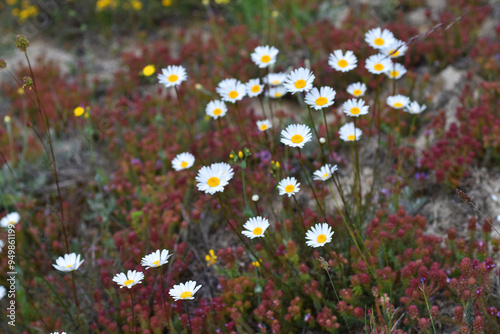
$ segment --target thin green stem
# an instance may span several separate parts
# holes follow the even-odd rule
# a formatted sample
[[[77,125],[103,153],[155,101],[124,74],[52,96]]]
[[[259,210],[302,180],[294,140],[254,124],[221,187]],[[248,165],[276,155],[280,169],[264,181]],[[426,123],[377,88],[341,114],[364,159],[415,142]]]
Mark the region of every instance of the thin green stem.
[[[422,286],[420,288],[423,293],[423,294],[427,309],[428,310],[431,321],[431,322],[433,329],[434,334],[436,334],[437,333],[435,327],[432,315],[430,309],[428,301],[426,295],[425,291],[425,287],[422,281]]]
[[[307,181],[313,193],[314,197],[321,212],[326,222],[327,220],[325,212],[322,207],[319,201],[313,186],[312,185],[307,174],[303,161],[300,148],[298,147],[297,147],[299,154],[300,159],[302,168],[305,175]]]
[[[136,334],[135,318],[134,303],[134,297],[132,289],[130,289],[131,300],[132,316],[131,326],[132,326],[134,333],[135,334]]]
[[[186,311],[188,319],[188,328],[190,333],[192,333],[192,329],[190,317],[190,313],[188,303],[187,299],[186,301],[185,299]]]
[[[321,144],[319,135],[315,127],[315,123],[312,115],[311,108],[306,104],[310,118],[311,122],[311,125],[318,141],[324,161],[327,161],[326,155],[323,149],[323,145]]]
[[[331,161],[333,164],[334,160],[333,149],[332,149],[330,137],[329,133],[327,120],[326,116],[326,112],[324,108],[323,110],[323,114],[326,131],[327,136],[327,140],[330,153],[331,157]]]
[[[308,232],[307,231],[307,229],[306,229],[302,213],[300,206],[295,196],[296,195],[292,195],[293,198],[295,202],[298,209],[301,222],[302,228],[303,226],[304,233]]]
[[[76,291],[76,288],[74,276],[74,271],[71,271],[72,288],[73,292],[74,299],[77,312],[77,321],[79,328],[81,324],[80,317],[80,313],[79,304]],[[81,327],[80,332],[82,331],[82,328]]]
[[[43,117],[45,121],[46,133],[47,133],[50,150],[50,154],[48,158],[52,160],[52,167],[55,179],[58,197],[61,219],[61,223],[65,244],[66,251],[69,255],[69,246],[66,229],[65,222],[61,191],[60,189],[58,176],[56,163],[50,130],[50,125],[48,117],[45,110],[41,104],[40,99],[37,88],[35,79],[30,61],[26,51],[24,51],[25,56],[27,61],[33,83],[37,104],[37,108],[40,113]],[[42,138],[39,136],[40,140]]]
[[[159,274],[161,282],[162,290],[163,305],[165,316],[167,320],[167,331],[170,332],[170,317],[167,311],[165,295],[165,288],[163,274],[161,268],[163,267],[159,267]]]

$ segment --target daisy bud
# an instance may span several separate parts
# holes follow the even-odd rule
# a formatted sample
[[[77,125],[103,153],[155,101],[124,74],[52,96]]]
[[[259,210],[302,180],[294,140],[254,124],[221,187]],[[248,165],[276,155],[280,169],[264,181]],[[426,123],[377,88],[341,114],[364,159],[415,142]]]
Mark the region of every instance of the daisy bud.
[[[240,151],[238,152],[238,156],[240,159],[243,158],[243,153],[244,152]]]
[[[204,89],[203,88],[203,86],[201,84],[197,83],[195,85],[195,89],[198,90]]]
[[[252,201],[256,202],[260,200],[258,199],[260,199],[258,195],[256,195],[256,194],[252,196]]]
[[[319,141],[321,144],[325,144],[326,143],[326,139],[324,137],[320,137],[319,140]]]
[[[7,114],[4,118],[4,120],[5,124],[9,124],[11,121],[11,117],[8,115]]]

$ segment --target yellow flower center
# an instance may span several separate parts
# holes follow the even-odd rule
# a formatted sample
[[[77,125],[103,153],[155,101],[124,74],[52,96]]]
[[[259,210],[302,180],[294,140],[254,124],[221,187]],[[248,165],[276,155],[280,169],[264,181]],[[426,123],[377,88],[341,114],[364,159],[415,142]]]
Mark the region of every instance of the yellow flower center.
[[[283,95],[280,93],[275,93],[275,97],[278,98],[279,98]]]
[[[354,107],[350,109],[351,114],[356,115],[358,115],[360,113],[360,109],[356,107]]]
[[[184,161],[182,161],[180,165],[181,168],[186,168],[188,166],[188,162]]]
[[[348,66],[348,62],[344,59],[340,59],[342,60],[339,60],[337,64],[338,64],[339,67],[344,68]]]
[[[15,221],[11,221],[7,224],[10,225],[14,225],[15,223]]]
[[[323,178],[327,178],[330,174],[329,173],[325,173],[323,176]]]
[[[385,42],[384,39],[380,38],[376,38],[374,41],[374,43],[378,46],[384,45]]]
[[[352,94],[355,96],[360,96],[362,93],[363,92],[359,89],[355,89],[357,90],[354,90]]]
[[[155,71],[155,67],[153,65],[150,65],[146,66],[143,70],[144,77],[145,76],[151,76]]]
[[[176,82],[178,80],[178,76],[174,74],[173,74],[168,77],[168,81],[172,82]]]
[[[301,89],[305,87],[306,85],[306,81],[302,79],[300,79],[296,81],[294,85],[297,89]]]
[[[207,184],[211,187],[215,187],[219,185],[220,183],[220,182],[219,178],[215,177],[212,177],[208,179]]]
[[[192,292],[188,291],[185,291],[181,293],[180,296],[181,299],[185,299],[193,296]]]
[[[317,242],[320,243],[324,243],[327,239],[326,235],[322,234],[320,234],[317,238]]]
[[[274,85],[278,85],[281,84],[281,81],[277,80],[276,80],[272,81],[273,86]]]
[[[254,85],[251,89],[252,92],[255,93],[259,92],[260,90],[260,86],[258,85]]]
[[[159,266],[159,262],[161,261],[158,260],[156,261],[154,261],[153,264],[157,266]]]
[[[71,265],[67,265],[66,268],[70,268],[74,265],[69,264]]]
[[[238,93],[237,91],[231,91],[231,93],[230,91],[228,95],[229,97],[229,98],[233,99],[237,98],[239,94]]]
[[[303,137],[302,136],[297,134],[298,135],[294,135],[291,137],[291,141],[296,144],[301,143],[303,141]]]
[[[220,108],[216,108],[218,109],[213,110],[213,115],[217,116],[221,115],[222,111]]]
[[[383,71],[384,67],[382,64],[378,63],[374,65],[374,69],[377,71]]]
[[[403,107],[403,104],[399,102],[397,102],[392,105],[396,108],[400,108]]]
[[[260,126],[260,130],[263,131],[267,129],[269,127],[265,124],[263,124]]]
[[[392,71],[389,73],[391,77],[395,78],[399,76],[399,72],[397,71]]]
[[[285,191],[288,193],[290,193],[294,191],[295,190],[295,186],[293,185],[288,185],[285,187]]]
[[[320,98],[317,98],[315,102],[318,106],[322,106],[328,103],[328,102],[327,98],[323,97],[318,97]]]
[[[349,141],[354,141],[355,139],[355,135],[351,134],[352,135],[348,135],[347,138]]]
[[[135,282],[134,280],[129,280],[131,279],[127,280],[122,284],[126,286],[131,284]]]
[[[263,232],[262,228],[258,227],[254,229],[253,232],[254,235],[258,235],[262,234],[262,230]]]
[[[390,50],[389,55],[392,57],[397,57],[399,54],[399,50],[395,51],[397,50]]]
[[[265,55],[261,57],[261,62],[266,63],[270,62],[271,58],[269,55]]]

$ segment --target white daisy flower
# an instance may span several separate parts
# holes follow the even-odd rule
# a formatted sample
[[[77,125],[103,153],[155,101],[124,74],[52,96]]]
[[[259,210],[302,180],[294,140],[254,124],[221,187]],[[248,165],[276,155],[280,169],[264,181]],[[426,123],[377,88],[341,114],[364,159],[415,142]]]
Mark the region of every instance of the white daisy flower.
[[[360,82],[356,82],[358,83],[354,83],[347,86],[347,92],[351,95],[355,97],[359,97],[364,96],[365,93],[367,88],[365,84]]]
[[[313,179],[316,180],[325,181],[331,178],[334,172],[338,170],[337,164],[333,166],[329,164],[323,166],[318,170],[313,173]]]
[[[395,39],[394,41],[381,49],[381,53],[382,53],[391,57],[392,58],[396,58],[405,55],[405,54],[408,49],[408,47],[406,43],[400,40]]]
[[[126,287],[131,288],[135,285],[138,284],[143,283],[140,281],[144,279],[144,275],[142,272],[138,272],[135,270],[128,270],[127,275],[124,274],[126,273],[120,273],[114,276],[113,281],[120,285],[120,288]]]
[[[19,214],[17,212],[13,212],[9,214],[8,214],[0,220],[0,226],[5,227],[14,226],[19,222],[21,218]]]
[[[368,113],[368,108],[369,108],[362,99],[349,99],[343,104],[342,111],[347,115],[353,117],[357,117],[361,115],[364,115]]]
[[[257,121],[256,123],[259,130],[260,131],[262,132],[267,130],[271,128],[272,128],[272,126],[271,122],[267,119],[262,121]]]
[[[60,332],[62,333],[57,332],[54,332],[50,334],[66,334],[66,332]]]
[[[208,103],[205,110],[206,114],[214,119],[225,116],[227,112],[227,108],[224,102],[219,100],[213,100]]]
[[[294,94],[298,92],[309,91],[312,87],[313,82],[315,78],[314,74],[309,70],[302,67],[292,71],[287,77],[284,83],[285,88],[290,92]]]
[[[327,243],[331,242],[334,232],[330,226],[326,223],[319,223],[312,227],[306,234],[306,240],[307,238],[306,244],[311,247],[315,248],[324,246]]]
[[[254,51],[251,55],[251,58],[254,63],[260,68],[265,68],[275,63],[276,61],[277,54],[279,53],[279,50],[272,46],[266,46],[260,46],[256,47]]]
[[[392,67],[392,63],[390,59],[390,58],[385,55],[381,54],[375,54],[366,59],[365,63],[365,67],[370,73],[375,74],[380,74],[385,72],[391,68]]]
[[[241,233],[251,239],[259,237],[264,237],[264,234],[266,230],[270,225],[268,220],[269,219],[258,216],[257,217],[253,217],[248,220],[243,226],[246,230]]]
[[[281,131],[281,143],[282,143],[291,147],[296,147],[303,148],[304,144],[310,141],[312,137],[311,131],[309,127],[305,125],[301,124],[291,124],[285,129]]]
[[[144,269],[146,269],[160,267],[164,264],[168,263],[168,258],[172,256],[172,254],[169,254],[169,251],[165,249],[161,250],[161,253],[159,249],[158,250],[154,252],[143,257],[141,261],[141,265],[147,268]]]
[[[204,166],[199,170],[198,174],[195,179],[198,183],[197,186],[199,191],[204,191],[204,192],[212,195],[218,192],[223,192],[225,187],[234,174],[232,168],[228,164],[224,163],[215,163],[208,167]]]
[[[251,79],[247,84],[246,82],[246,87],[247,93],[249,97],[255,97],[261,94],[263,91],[264,86],[260,84],[260,79],[256,78],[258,79]]]
[[[196,286],[196,282],[194,281],[189,281],[185,283],[181,283],[178,285],[174,285],[172,289],[170,289],[169,294],[176,302],[180,299],[184,300],[189,299],[194,299],[194,294],[203,286],[201,285]]]
[[[0,300],[4,298],[6,294],[6,288],[4,286],[0,286]]]
[[[394,63],[385,73],[389,78],[394,79],[398,79],[402,77],[403,75],[407,73],[407,72],[406,68],[402,65],[398,63]]]
[[[275,87],[270,87],[267,93],[267,95],[271,97],[272,98],[277,99],[282,97],[288,93],[288,92],[284,86],[277,86]]]
[[[283,195],[287,194],[290,198],[293,194],[294,195],[300,191],[300,183],[298,183],[295,177],[288,177],[280,181],[278,185],[279,195]]]
[[[242,99],[246,94],[246,89],[245,85],[236,79],[232,78],[233,79],[226,79],[220,82],[216,89],[217,93],[221,96],[223,101],[234,103]]]
[[[178,154],[171,162],[173,168],[177,171],[190,168],[194,164],[195,158],[191,153],[186,152]]]
[[[158,75],[159,82],[166,87],[172,87],[180,85],[183,81],[187,80],[187,76],[185,68],[182,66],[177,66],[169,65],[166,69],[162,69],[162,73]]]
[[[369,30],[365,35],[365,41],[372,47],[376,49],[381,49],[393,43],[394,43],[395,39],[393,33],[386,29],[382,30],[380,27]]]
[[[411,114],[419,114],[423,112],[427,108],[426,105],[424,105],[420,106],[416,101],[414,101],[410,103],[405,107],[405,111],[406,111]]]
[[[264,76],[263,82],[271,86],[279,86],[283,84],[283,83],[286,79],[286,73],[281,72],[279,73],[269,73],[265,78]]]
[[[362,135],[362,130],[355,127],[353,122],[350,122],[341,127],[339,131],[339,138],[345,141],[356,141],[360,139]]]
[[[84,261],[85,260],[80,260],[80,254],[70,253],[72,254],[65,254],[64,257],[60,257],[56,259],[56,264],[53,264],[53,267],[59,271],[68,272],[74,271],[78,269]]]
[[[402,109],[406,107],[410,102],[410,100],[408,97],[401,95],[394,95],[396,96],[391,96],[387,97],[386,102],[389,106],[395,109]]]
[[[335,70],[343,72],[347,72],[357,67],[357,59],[353,52],[348,49],[343,55],[342,50],[336,50],[330,54],[328,64]]]
[[[307,93],[305,97],[305,102],[313,108],[317,110],[322,110],[320,109],[326,108],[333,105],[336,92],[330,87],[326,86],[319,88],[314,88]]]

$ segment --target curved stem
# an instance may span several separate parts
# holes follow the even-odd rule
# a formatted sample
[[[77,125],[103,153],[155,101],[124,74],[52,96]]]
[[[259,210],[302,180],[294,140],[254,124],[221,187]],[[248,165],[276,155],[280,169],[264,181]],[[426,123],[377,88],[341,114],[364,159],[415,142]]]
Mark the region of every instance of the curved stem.
[[[192,333],[192,328],[191,324],[189,308],[187,299],[186,301],[185,299],[186,310],[188,319],[188,328],[190,333]]]
[[[75,302],[77,313],[77,322],[79,327],[81,325],[80,318],[80,313],[79,304],[76,291],[76,288],[74,276],[74,271],[71,271],[72,286],[73,294]]]
[[[293,198],[295,202],[298,209],[301,222],[302,228],[303,226],[304,233],[308,232],[307,231],[307,229],[306,229],[302,213],[300,206],[295,196],[296,195],[292,195]]]

